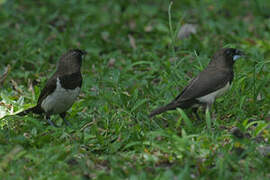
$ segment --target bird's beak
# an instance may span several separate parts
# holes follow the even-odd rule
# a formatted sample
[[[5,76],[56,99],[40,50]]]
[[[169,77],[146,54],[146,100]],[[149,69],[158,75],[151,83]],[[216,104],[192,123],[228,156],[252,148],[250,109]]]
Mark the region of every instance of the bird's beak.
[[[87,52],[83,50],[81,51],[82,53],[82,55],[87,55]]]
[[[238,50],[237,53],[241,56],[245,56],[245,53],[242,51]]]
[[[245,54],[245,53],[239,50],[237,50],[235,55],[233,57],[234,62],[235,61],[240,58],[246,55]]]

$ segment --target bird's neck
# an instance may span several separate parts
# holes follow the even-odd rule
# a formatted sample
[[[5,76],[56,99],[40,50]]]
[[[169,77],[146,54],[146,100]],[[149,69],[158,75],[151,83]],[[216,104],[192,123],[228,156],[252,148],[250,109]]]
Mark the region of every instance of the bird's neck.
[[[227,69],[232,70],[233,68],[233,64],[230,64],[225,61],[211,61],[208,66],[211,67],[213,67],[217,69]]]
[[[80,73],[80,66],[71,67],[69,66],[62,65],[60,66],[59,66],[57,70],[57,74],[61,75],[72,74],[76,73]]]

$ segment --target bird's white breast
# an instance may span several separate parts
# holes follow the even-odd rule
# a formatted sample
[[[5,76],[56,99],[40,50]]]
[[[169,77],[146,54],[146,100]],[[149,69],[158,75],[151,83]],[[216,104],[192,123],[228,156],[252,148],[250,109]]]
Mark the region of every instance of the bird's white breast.
[[[61,86],[59,78],[57,78],[57,82],[55,91],[44,99],[41,104],[41,108],[47,113],[54,114],[58,114],[67,111],[72,105],[76,99],[79,94],[80,90],[80,88],[78,87],[72,90],[70,89],[65,89]]]
[[[226,92],[230,87],[230,82],[228,82],[223,88],[219,89],[218,90],[211,93],[207,95],[203,96],[199,98],[196,99],[199,100],[199,101],[204,103],[211,104],[215,101],[215,98],[220,96]]]

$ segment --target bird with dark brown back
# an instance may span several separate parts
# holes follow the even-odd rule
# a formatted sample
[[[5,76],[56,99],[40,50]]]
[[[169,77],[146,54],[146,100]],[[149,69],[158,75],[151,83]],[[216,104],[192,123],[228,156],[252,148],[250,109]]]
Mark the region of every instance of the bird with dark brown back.
[[[232,48],[223,48],[216,52],[208,65],[203,71],[199,73],[197,77],[193,78],[187,86],[183,90],[173,101],[166,105],[158,108],[154,110],[150,113],[149,117],[152,117],[158,114],[160,114],[166,111],[173,110],[177,108],[185,109],[192,108],[197,118],[200,119],[197,113],[197,108],[201,105],[207,108],[209,111],[216,98],[223,94],[227,90],[228,90],[230,86],[234,76],[233,67],[234,64],[237,59],[244,55],[242,51]]]
[[[81,68],[83,55],[87,52],[77,49],[73,49],[75,50],[70,50],[61,57],[58,63],[56,71],[52,76],[46,83],[44,88],[42,90],[38,99],[37,105],[18,114],[19,115],[25,115],[29,113],[41,114],[45,114],[47,120],[49,124],[56,127],[56,125],[51,121],[50,116],[54,114],[59,114],[61,118],[62,118],[66,125],[70,125],[68,121],[65,118],[67,110],[72,106],[79,94],[81,88],[82,82]]]

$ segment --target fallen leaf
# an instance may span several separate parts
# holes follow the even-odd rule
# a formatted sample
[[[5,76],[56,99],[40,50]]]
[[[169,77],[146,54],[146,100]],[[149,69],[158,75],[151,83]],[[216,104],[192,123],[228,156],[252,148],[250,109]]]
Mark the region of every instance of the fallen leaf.
[[[257,101],[261,101],[263,99],[261,94],[259,93],[257,97]]]
[[[129,42],[131,46],[134,50],[137,48],[136,45],[135,38],[131,35],[129,33],[128,38],[129,36]]]
[[[12,85],[14,89],[14,90],[21,94],[23,94],[23,92],[19,87],[17,83],[17,82],[12,79],[11,80]]]
[[[133,30],[136,28],[136,21],[135,20],[131,20],[130,22],[129,20],[129,27],[132,31]]]
[[[5,70],[2,76],[0,76],[0,88],[3,86],[4,82],[6,79],[10,71],[10,65],[8,65],[5,69]]]
[[[192,34],[196,34],[197,32],[197,25],[193,24],[184,24],[180,29],[178,33],[178,37],[180,40],[184,39],[188,37]]]
[[[109,62],[108,63],[108,67],[113,67],[115,64],[115,58],[110,58]]]
[[[144,27],[144,31],[147,32],[151,32],[153,30],[153,26],[149,25],[148,25]]]
[[[28,86],[29,86],[28,90],[31,91],[33,98],[35,95],[35,94],[32,81],[29,79],[28,82]]]

